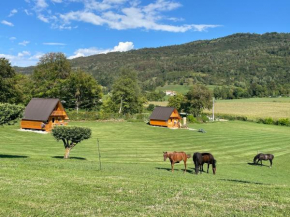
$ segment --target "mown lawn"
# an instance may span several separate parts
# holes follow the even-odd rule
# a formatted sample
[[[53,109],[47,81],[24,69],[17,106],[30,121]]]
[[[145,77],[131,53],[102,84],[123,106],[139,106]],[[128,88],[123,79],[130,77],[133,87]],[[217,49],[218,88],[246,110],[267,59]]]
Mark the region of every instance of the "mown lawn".
[[[264,125],[246,122],[232,122],[220,122],[189,126],[195,129],[203,128],[207,133],[199,133],[193,130],[173,130],[149,126],[143,123],[117,122],[71,122],[70,125],[84,126],[89,127],[93,130],[92,138],[79,144],[72,150],[71,159],[67,160],[62,159],[64,152],[63,143],[55,141],[51,135],[17,131],[18,126],[6,126],[0,129],[0,216],[198,216],[290,216],[290,166],[289,162],[290,146],[290,127]],[[184,151],[188,153],[210,151],[217,160],[217,174],[212,176],[212,172],[194,176],[192,159],[188,160],[188,173],[183,173],[183,163],[177,164],[173,174],[170,170],[170,162],[163,162],[162,151]],[[265,162],[265,166],[259,166],[251,165],[253,157],[258,152],[271,153],[275,155],[272,168],[268,168],[269,162]],[[99,169],[97,138],[100,142],[102,170]]]

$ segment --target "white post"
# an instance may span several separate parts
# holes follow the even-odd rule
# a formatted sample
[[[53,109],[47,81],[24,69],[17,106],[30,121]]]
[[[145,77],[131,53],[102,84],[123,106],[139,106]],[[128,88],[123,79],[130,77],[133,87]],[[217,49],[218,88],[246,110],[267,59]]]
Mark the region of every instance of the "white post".
[[[212,116],[212,121],[214,121],[214,106],[215,98],[213,96],[213,103]]]

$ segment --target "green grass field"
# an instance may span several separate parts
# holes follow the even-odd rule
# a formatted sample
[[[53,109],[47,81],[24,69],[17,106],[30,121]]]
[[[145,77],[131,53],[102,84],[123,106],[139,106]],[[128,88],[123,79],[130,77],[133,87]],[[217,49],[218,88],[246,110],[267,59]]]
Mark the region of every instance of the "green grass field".
[[[175,91],[179,93],[186,94],[190,88],[190,86],[188,85],[165,85],[162,87],[157,87],[156,90],[159,91],[159,90],[164,91],[168,90]]]
[[[227,114],[241,116],[245,116],[249,119],[254,120],[260,118],[268,118],[270,117],[274,119],[285,118],[290,118],[290,98],[252,98],[248,99],[226,100],[217,100],[215,103],[215,113],[223,114]],[[211,110],[207,112],[213,112]]]
[[[118,122],[71,122],[70,125],[90,127],[93,131],[92,138],[77,145],[71,152],[71,159],[66,160],[62,159],[64,152],[62,142],[55,141],[51,134],[40,134],[17,131],[18,125],[0,128],[0,216],[198,216],[290,216],[290,165],[289,161],[290,147],[290,128],[286,127],[265,125],[247,122],[233,121],[191,125],[190,127],[196,129],[202,128],[208,132],[203,134],[193,130],[171,130],[166,128],[152,127],[142,123]],[[194,176],[192,159],[188,160],[188,173],[183,173],[183,163],[177,164],[173,174],[170,170],[170,162],[163,162],[162,151],[184,151],[191,154],[195,152],[211,152],[217,160],[217,174],[212,176],[212,172]],[[249,165],[257,152],[271,153],[275,155],[272,168],[268,168],[269,162],[264,162],[265,166]],[[99,169],[97,138],[100,142],[102,170]]]

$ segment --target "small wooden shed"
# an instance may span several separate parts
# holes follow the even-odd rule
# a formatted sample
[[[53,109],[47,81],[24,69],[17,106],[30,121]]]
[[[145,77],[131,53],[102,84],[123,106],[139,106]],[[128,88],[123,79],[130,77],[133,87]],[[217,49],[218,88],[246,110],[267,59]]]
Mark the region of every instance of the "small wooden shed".
[[[22,129],[35,129],[40,130],[49,131],[56,125],[67,125],[67,120],[70,120],[69,119],[64,109],[64,108],[59,99],[49,98],[33,98],[26,107],[24,113],[24,115],[22,119],[20,124]]]
[[[171,107],[156,107],[153,111],[149,119],[150,119],[150,125],[158,126],[162,126],[170,128],[179,128],[180,126],[180,122],[181,118],[178,112],[175,108]]]

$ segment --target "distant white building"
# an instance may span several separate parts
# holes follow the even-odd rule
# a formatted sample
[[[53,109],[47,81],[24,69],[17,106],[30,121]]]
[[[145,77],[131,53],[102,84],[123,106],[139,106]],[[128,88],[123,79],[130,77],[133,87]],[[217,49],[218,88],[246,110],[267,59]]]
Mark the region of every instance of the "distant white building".
[[[173,96],[177,95],[176,94],[176,91],[167,90],[165,91],[166,95]]]

